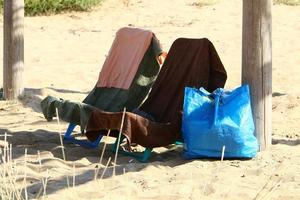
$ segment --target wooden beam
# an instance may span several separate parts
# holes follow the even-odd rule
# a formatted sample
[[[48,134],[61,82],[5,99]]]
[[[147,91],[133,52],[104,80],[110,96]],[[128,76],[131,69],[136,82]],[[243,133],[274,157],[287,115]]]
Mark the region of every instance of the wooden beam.
[[[24,29],[24,0],[4,0],[4,20],[3,45],[4,43],[3,50],[3,95],[6,100],[12,100],[16,98],[23,93],[23,82],[24,60],[24,35],[23,37]]]
[[[252,108],[255,125],[256,128],[255,133],[259,142],[260,150],[264,150],[271,145],[272,121],[271,112],[272,114],[272,44],[271,31],[272,21],[271,14],[272,0],[243,0],[243,19],[242,42],[242,84],[250,84],[251,94]]]

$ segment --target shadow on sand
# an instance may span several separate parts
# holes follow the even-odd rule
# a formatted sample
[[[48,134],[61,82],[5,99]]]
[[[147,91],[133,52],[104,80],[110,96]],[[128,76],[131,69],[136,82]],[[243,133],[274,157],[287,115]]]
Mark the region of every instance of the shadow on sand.
[[[278,144],[282,144],[292,146],[300,145],[300,139],[272,139],[272,144],[274,145]]]
[[[25,149],[27,149],[27,153],[31,158],[36,156],[36,160],[30,161],[31,166],[38,167],[39,163],[37,154],[37,150],[42,154],[46,152],[52,156],[43,159],[42,157],[43,171],[46,171],[47,163],[50,163],[54,161],[61,163],[64,169],[72,172],[73,163],[75,162],[81,169],[81,173],[76,175],[76,186],[81,185],[94,180],[95,170],[99,166],[98,164],[103,145],[103,142],[100,143],[99,148],[91,149],[84,148],[80,146],[72,144],[65,144],[66,163],[62,158],[62,151],[60,145],[59,133],[40,129],[33,131],[24,131],[12,132],[7,129],[0,129],[1,134],[5,132],[12,136],[8,138],[8,142],[13,145],[13,159],[23,159],[20,157],[24,156]],[[126,172],[138,172],[149,166],[164,166],[173,167],[190,162],[181,158],[181,152],[182,148],[175,148],[171,146],[161,153],[153,152],[148,163],[141,163],[130,157],[124,156],[119,154],[117,162],[116,173],[117,176],[122,175]],[[46,194],[51,194],[68,187],[66,176],[69,173],[62,170],[62,175],[54,180],[48,182],[47,188],[52,188]],[[32,179],[27,189],[30,197],[35,197],[42,186],[42,180]],[[115,155],[111,150],[113,144],[107,144],[105,154],[102,162],[105,166],[110,156],[112,161],[113,161]],[[113,166],[111,163],[105,173],[104,179],[112,177],[113,173]],[[99,178],[103,171],[103,167],[99,171]],[[84,164],[81,163],[82,159],[85,159]],[[70,178],[70,182],[72,182],[71,177]]]

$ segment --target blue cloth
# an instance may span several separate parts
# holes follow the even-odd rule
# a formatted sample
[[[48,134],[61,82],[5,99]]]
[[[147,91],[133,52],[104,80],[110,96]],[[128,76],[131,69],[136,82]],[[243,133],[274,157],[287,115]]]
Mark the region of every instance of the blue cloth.
[[[184,158],[188,159],[197,158],[210,157],[217,158],[221,157],[222,151],[222,147],[225,146],[225,151],[224,158],[250,158],[255,157],[258,150],[258,145],[257,140],[253,133],[255,129],[252,115],[249,90],[249,85],[244,85],[232,91],[225,91],[224,89],[218,88],[212,93],[207,92],[204,88],[197,89],[186,87],[184,99],[182,127],[184,142]]]

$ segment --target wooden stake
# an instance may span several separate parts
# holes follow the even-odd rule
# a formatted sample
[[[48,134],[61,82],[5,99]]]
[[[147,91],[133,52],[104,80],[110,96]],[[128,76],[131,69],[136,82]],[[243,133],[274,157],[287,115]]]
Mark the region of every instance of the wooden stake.
[[[100,178],[100,180],[103,178],[108,166],[110,161],[111,161],[111,157],[109,157],[109,158],[106,165]]]
[[[58,109],[56,108],[57,121],[59,130],[59,135],[61,147],[63,159],[66,163],[66,158],[64,150],[64,146],[63,141],[61,134],[61,130],[59,116]],[[70,187],[69,178],[67,174],[66,178],[67,180],[67,184],[68,188]]]
[[[105,138],[103,147],[101,155],[99,161],[99,165],[98,169],[95,170],[95,174],[94,179],[96,180],[98,176],[100,168],[102,165],[102,161],[105,150],[107,145],[107,141],[105,141],[109,138],[111,130],[109,129],[106,137]]]
[[[24,174],[25,178],[24,176],[24,183],[25,183],[24,187],[25,195],[25,199],[28,200],[27,185],[27,148],[25,148],[25,154],[24,163],[25,161],[24,168],[25,169],[24,172],[25,170]]]
[[[5,131],[4,138],[4,143],[5,145],[3,149],[4,157],[4,159],[3,159],[6,164],[7,160],[7,134]]]
[[[73,162],[73,189],[75,186],[76,179],[75,166],[75,162]]]
[[[9,158],[9,162],[13,161],[12,160],[12,144],[8,145],[10,146],[9,151],[9,156],[10,154]]]
[[[115,176],[115,171],[117,159],[119,147],[121,138],[121,134],[123,129],[123,125],[125,117],[126,112],[126,108],[124,108],[121,122],[120,129],[117,142],[116,152],[114,162],[113,176]]]
[[[272,115],[272,39],[271,28],[272,24],[271,15],[272,0],[243,0],[243,20],[242,43],[242,84],[249,84],[251,92],[251,96],[252,108],[255,125],[255,133],[260,145],[260,150],[264,150],[271,145],[272,121],[271,113]]]
[[[37,152],[39,165],[39,173],[41,173],[42,166],[40,154],[40,153],[39,149]]]
[[[64,149],[63,140],[61,134],[60,122],[58,110],[56,107],[57,122],[59,130],[59,135],[61,147],[63,159],[65,162],[66,160]]]
[[[46,189],[48,181],[49,173],[48,169],[47,168],[46,175],[46,176],[43,187],[43,200],[46,196]]]
[[[225,151],[225,145],[224,147],[223,145],[222,150],[221,162],[223,162]]]
[[[13,100],[23,93],[23,82],[24,60],[24,38],[23,34],[24,30],[24,0],[4,0],[4,11],[3,44],[4,44],[3,49],[3,91],[4,99],[9,100]]]

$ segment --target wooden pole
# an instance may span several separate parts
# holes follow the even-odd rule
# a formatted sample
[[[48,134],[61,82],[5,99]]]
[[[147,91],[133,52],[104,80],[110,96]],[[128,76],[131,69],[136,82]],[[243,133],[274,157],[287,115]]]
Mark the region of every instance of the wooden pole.
[[[251,94],[252,108],[255,125],[256,128],[255,133],[259,142],[260,150],[264,150],[271,145],[272,121],[271,112],[272,114],[272,44],[271,31],[272,25],[271,14],[272,0],[243,0],[243,20],[242,43],[242,84],[250,84]]]
[[[23,37],[24,29],[24,0],[4,0],[4,20],[3,45],[4,43],[3,50],[4,54],[3,55],[3,95],[6,100],[11,100],[15,99],[23,93],[23,77],[22,79],[24,68],[24,35]]]

